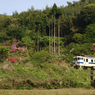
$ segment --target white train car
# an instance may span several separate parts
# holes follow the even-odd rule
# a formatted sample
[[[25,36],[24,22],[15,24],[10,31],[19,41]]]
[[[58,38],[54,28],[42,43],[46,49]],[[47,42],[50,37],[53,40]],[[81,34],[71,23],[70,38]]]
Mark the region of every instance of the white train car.
[[[75,68],[77,69],[83,67],[83,69],[91,68],[93,71],[95,68],[95,58],[87,56],[75,56],[73,61],[74,67]]]

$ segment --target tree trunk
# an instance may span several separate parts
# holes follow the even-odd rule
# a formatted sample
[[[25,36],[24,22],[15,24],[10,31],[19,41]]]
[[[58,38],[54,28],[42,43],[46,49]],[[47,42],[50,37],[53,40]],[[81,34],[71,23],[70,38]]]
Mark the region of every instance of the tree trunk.
[[[55,54],[55,15],[54,17],[54,56]]]
[[[58,54],[60,57],[60,19],[59,17],[58,24]]]
[[[49,26],[49,54],[50,52],[50,24]]]
[[[52,34],[51,32],[52,40],[51,38],[52,42],[51,40],[52,44],[52,56],[53,54],[53,20],[52,23]]]
[[[37,52],[39,52],[39,31],[38,29],[38,33],[37,44]]]

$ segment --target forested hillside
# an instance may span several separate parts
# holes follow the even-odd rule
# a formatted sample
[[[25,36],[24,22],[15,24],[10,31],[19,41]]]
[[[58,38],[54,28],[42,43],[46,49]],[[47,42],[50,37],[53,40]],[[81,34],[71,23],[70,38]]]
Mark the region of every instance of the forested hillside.
[[[76,71],[72,66],[73,66],[73,56],[77,55],[81,55],[81,54],[94,56],[95,51],[94,50],[93,43],[95,43],[95,0],[81,0],[78,2],[67,2],[68,6],[62,6],[58,7],[55,3],[50,9],[47,5],[46,8],[42,10],[35,10],[33,6],[25,12],[21,12],[19,15],[17,11],[14,12],[12,16],[2,15],[0,15],[0,76],[0,88],[19,88],[24,86],[29,88],[27,89],[29,89],[33,87],[42,87],[50,89],[52,88],[71,87],[79,87],[84,86],[88,87],[90,83],[90,78],[88,78],[88,74],[86,74],[90,71],[85,71],[80,74],[79,75],[80,70]],[[81,77],[81,82],[80,79],[80,75]]]
[[[37,47],[38,49],[39,50],[49,45],[49,37],[47,36],[61,37],[62,45],[64,44],[65,46],[71,43],[72,42],[77,43],[94,42],[94,34],[93,37],[91,35],[95,32],[93,31],[92,27],[94,27],[94,23],[95,19],[94,18],[95,14],[94,9],[95,11],[95,4],[94,6],[95,1],[93,0],[80,0],[79,2],[75,2],[71,3],[72,2],[67,2],[69,6],[63,7],[64,6],[58,7],[55,3],[52,8],[49,8],[47,5],[46,8],[43,10],[34,10],[33,5],[27,12],[23,12],[19,14],[15,11],[11,17],[6,15],[4,15],[0,16],[0,41],[3,43],[8,40],[11,40],[11,42],[14,38],[18,40],[16,41],[21,41],[26,44],[25,41],[26,40],[30,40],[26,42],[29,46],[32,42],[32,47]],[[56,46],[59,43],[57,43],[58,41],[55,41]],[[92,31],[93,33],[90,33],[88,36],[89,31]],[[58,36],[58,30],[60,34]],[[57,38],[55,39],[57,40]],[[89,41],[88,39],[89,37]],[[92,29],[89,29],[90,28]],[[40,46],[37,46],[38,45]]]
[[[43,37],[46,36],[54,36],[58,37],[58,20],[60,20],[60,24],[59,22],[60,28],[60,34],[59,36],[63,38],[63,41],[65,45],[66,45],[72,42],[77,43],[82,43],[89,42],[85,39],[83,39],[85,35],[86,30],[91,31],[87,29],[87,26],[89,27],[92,27],[88,25],[93,24],[94,24],[95,19],[94,21],[95,11],[94,13],[95,7],[94,9],[95,5],[94,6],[95,1],[93,0],[80,0],[79,2],[75,2],[71,3],[72,2],[67,2],[68,4],[68,6],[64,7],[63,6],[59,7],[58,8],[56,4],[54,4],[52,8],[49,8],[47,5],[46,8],[43,10],[34,10],[33,5],[27,12],[23,12],[19,14],[15,11],[11,17],[6,15],[4,15],[0,16],[0,36],[1,42],[5,42],[7,40],[11,40],[14,38],[18,40],[22,41],[23,38],[28,37],[32,42],[32,43],[36,45],[36,41],[35,41],[38,37],[39,35],[39,45],[42,45],[38,48],[44,47],[45,43],[47,47],[48,43],[49,44],[47,39],[43,41]],[[49,26],[50,28],[50,34],[49,33]],[[95,41],[94,40],[90,41],[91,42]],[[93,28],[94,27],[93,25],[92,26]],[[45,41],[46,41],[48,42],[46,43]],[[82,41],[85,40],[84,42]],[[52,34],[51,32],[53,32]],[[54,35],[54,31],[55,33]]]

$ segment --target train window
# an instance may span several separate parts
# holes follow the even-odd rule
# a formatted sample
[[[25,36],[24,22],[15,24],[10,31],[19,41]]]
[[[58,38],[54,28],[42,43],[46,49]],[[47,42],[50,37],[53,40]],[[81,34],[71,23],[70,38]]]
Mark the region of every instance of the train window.
[[[90,61],[93,62],[93,60]]]
[[[83,58],[78,58],[78,60],[83,60]]]
[[[80,60],[80,58],[77,59]]]
[[[85,63],[85,58],[84,61]]]
[[[88,62],[88,59],[86,59],[86,62]]]

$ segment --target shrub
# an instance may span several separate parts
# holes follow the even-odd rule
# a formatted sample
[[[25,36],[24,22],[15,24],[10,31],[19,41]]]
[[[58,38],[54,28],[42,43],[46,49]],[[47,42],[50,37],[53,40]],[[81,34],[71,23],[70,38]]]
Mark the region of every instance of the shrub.
[[[12,49],[11,52],[16,52],[16,45],[12,45]]]
[[[24,89],[23,85],[22,87],[20,83],[19,85],[17,85],[16,89],[19,90],[24,90]]]
[[[94,51],[93,44],[89,43],[85,43],[83,44],[79,45],[81,44],[77,44],[75,45],[73,51],[72,49],[72,54],[77,55],[82,55],[80,54],[88,55],[94,53]]]
[[[47,51],[43,50],[42,51],[34,53],[32,56],[32,58],[31,58],[33,63],[41,63],[48,60],[50,57],[50,55]]]
[[[67,55],[71,53],[71,54],[76,55],[83,55],[81,54],[87,55],[95,53],[94,52],[94,48],[92,43],[87,43],[81,44],[75,43],[77,44],[71,43],[67,46],[66,45],[66,49],[65,47],[63,52],[65,56],[66,55]]]
[[[49,85],[44,88],[51,89],[53,88],[53,85]]]
[[[20,58],[16,58],[16,59],[11,57],[11,58],[8,59],[8,61],[10,61],[14,63],[16,62],[14,61],[20,60]]]
[[[73,59],[74,55],[70,53],[69,53],[67,57],[67,59],[69,62],[72,67],[73,65]]]
[[[33,89],[32,85],[30,85],[25,89],[29,90]]]
[[[11,42],[10,41],[6,41],[4,44],[4,46],[11,46]]]
[[[33,53],[33,49],[29,49],[28,52],[29,56],[32,57]]]
[[[12,89],[12,86],[8,84],[5,84],[3,87],[3,89]]]
[[[8,59],[8,51],[11,50],[7,47],[0,47],[0,61],[4,61],[7,57]]]
[[[31,72],[32,77],[36,78],[34,79],[45,80],[47,77],[48,79],[48,74],[42,70],[41,69],[37,69],[37,70]]]
[[[66,55],[72,52],[74,48],[74,46],[77,44],[73,43],[71,43],[65,47],[64,48],[64,52],[63,50],[64,55]]]

